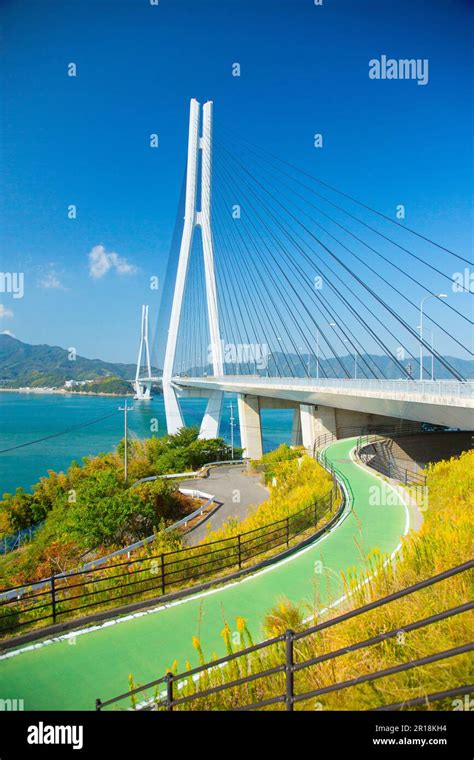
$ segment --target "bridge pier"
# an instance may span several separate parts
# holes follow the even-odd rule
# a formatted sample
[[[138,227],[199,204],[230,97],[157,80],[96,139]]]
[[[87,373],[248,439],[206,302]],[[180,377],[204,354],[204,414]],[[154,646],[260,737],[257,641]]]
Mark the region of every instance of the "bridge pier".
[[[152,381],[136,379],[133,384],[135,392],[134,399],[137,400],[151,400],[151,391]]]
[[[291,445],[294,446],[301,446],[303,442],[302,431],[301,419],[301,415],[299,406],[296,406],[293,412],[292,428]]]
[[[221,419],[224,394],[219,391],[211,391],[209,394],[209,398],[204,416],[201,424],[199,437],[203,439],[208,439],[217,438]]]
[[[318,438],[325,436],[336,439],[368,427],[382,425],[393,426],[405,424],[405,420],[388,416],[343,409],[320,405],[300,404],[295,409],[293,421],[292,445],[303,445],[311,453]]]
[[[241,442],[243,450],[243,456],[252,459],[260,459],[263,454],[263,449],[260,408],[260,398],[257,396],[253,396],[245,394],[238,394],[238,411],[240,428]]]

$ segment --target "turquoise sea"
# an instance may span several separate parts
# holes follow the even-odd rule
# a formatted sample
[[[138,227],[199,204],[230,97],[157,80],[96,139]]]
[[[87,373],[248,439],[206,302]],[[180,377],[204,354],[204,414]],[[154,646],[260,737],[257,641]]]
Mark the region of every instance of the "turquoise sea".
[[[46,475],[49,470],[64,471],[73,460],[80,461],[82,457],[112,450],[123,436],[123,412],[118,412],[118,407],[123,406],[124,398],[70,395],[13,393],[0,393],[0,450],[5,453],[0,453],[0,494],[13,491],[20,486],[27,490],[42,476]],[[164,435],[166,431],[163,397],[157,396],[148,402],[133,402],[133,410],[129,415],[129,430],[131,435],[146,437],[153,434]],[[262,425],[265,452],[270,450],[282,443],[291,441],[292,410],[265,410],[262,414]],[[186,425],[199,425],[205,408],[206,399],[183,399],[181,403]],[[230,397],[225,402],[220,435],[230,442]],[[83,424],[108,414],[113,415],[98,422],[56,437],[50,437],[68,428]],[[3,451],[42,438],[46,440],[9,451]],[[238,423],[234,427],[236,447],[240,444]],[[150,433],[153,420],[158,420],[158,433]],[[234,418],[238,422],[237,405],[235,398],[233,404]]]

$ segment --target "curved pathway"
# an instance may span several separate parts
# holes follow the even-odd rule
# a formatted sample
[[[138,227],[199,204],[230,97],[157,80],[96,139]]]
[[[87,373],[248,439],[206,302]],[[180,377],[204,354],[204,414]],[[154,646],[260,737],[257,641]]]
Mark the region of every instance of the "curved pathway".
[[[263,615],[283,596],[295,602],[306,601],[313,608],[337,602],[343,594],[341,576],[348,568],[364,571],[364,558],[371,549],[377,548],[388,556],[399,548],[401,537],[408,531],[410,524],[409,510],[396,489],[388,499],[377,499],[380,488],[393,488],[352,459],[356,438],[336,442],[326,449],[327,458],[335,464],[344,481],[350,486],[351,495],[344,513],[332,530],[310,545],[283,560],[241,580],[124,618],[81,631],[72,632],[48,643],[39,643],[0,656],[0,699],[23,698],[25,710],[44,709],[94,709],[96,696],[104,700],[127,690],[129,673],[133,674],[136,683],[145,683],[161,676],[174,660],[178,659],[178,670],[184,671],[186,659],[197,665],[197,657],[192,645],[192,635],[199,636],[206,657],[225,654],[221,633],[225,617],[233,631],[236,615],[245,617],[255,639],[261,637],[260,625]],[[390,503],[382,507],[378,501]]]
[[[189,534],[184,537],[184,542],[189,545],[195,545],[205,538],[209,530],[214,530],[219,528],[232,517],[236,517],[240,520],[246,517],[251,507],[257,506],[268,498],[268,490],[260,483],[261,475],[246,474],[246,466],[230,465],[232,466],[215,466],[210,468],[207,478],[202,480],[192,479],[178,482],[180,488],[198,489],[200,488],[213,494],[222,505],[210,518],[197,525]]]

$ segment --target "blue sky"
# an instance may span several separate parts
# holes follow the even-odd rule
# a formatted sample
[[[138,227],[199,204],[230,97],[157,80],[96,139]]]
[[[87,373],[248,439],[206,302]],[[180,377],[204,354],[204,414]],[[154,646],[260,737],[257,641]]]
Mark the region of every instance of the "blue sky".
[[[137,350],[140,304],[148,302],[155,321],[160,294],[149,289],[149,278],[156,274],[163,283],[185,163],[189,98],[214,99],[216,130],[220,120],[253,142],[306,169],[389,215],[399,202],[407,207],[407,225],[467,256],[471,236],[472,120],[468,94],[472,91],[470,51],[470,3],[459,0],[325,0],[321,8],[309,0],[161,0],[156,8],[146,0],[100,0],[65,2],[3,0],[1,7],[3,28],[0,70],[3,96],[1,132],[3,182],[0,237],[2,271],[25,272],[25,296],[21,300],[2,293],[4,312],[0,326],[27,342],[75,347],[80,355],[133,362]],[[368,78],[368,61],[384,53],[395,58],[429,58],[429,84],[420,87],[414,81],[376,82]],[[313,133],[324,133],[324,150],[313,149]],[[160,148],[149,148],[149,134],[159,133]],[[68,204],[77,204],[77,220],[67,219]],[[67,77],[67,64],[77,63],[77,77]],[[232,77],[232,63],[241,63],[241,77]],[[457,307],[467,309],[467,296],[458,295]],[[91,274],[89,253],[94,250],[96,267]],[[455,353],[440,341],[439,349]]]

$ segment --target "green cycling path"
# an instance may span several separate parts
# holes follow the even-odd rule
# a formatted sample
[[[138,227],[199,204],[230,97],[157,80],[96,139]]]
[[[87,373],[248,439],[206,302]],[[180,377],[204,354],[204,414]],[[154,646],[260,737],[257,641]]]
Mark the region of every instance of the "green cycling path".
[[[176,659],[179,672],[185,669],[187,660],[197,665],[197,654],[192,644],[193,634],[199,637],[206,657],[225,654],[221,632],[226,619],[233,632],[237,615],[244,617],[255,640],[262,637],[261,624],[264,614],[282,598],[321,607],[340,598],[343,593],[341,575],[349,569],[365,570],[364,557],[375,548],[388,555],[396,549],[408,527],[408,511],[400,496],[394,490],[394,498],[381,500],[391,506],[377,505],[376,490],[387,486],[380,479],[353,461],[351,453],[357,439],[345,439],[328,446],[325,453],[349,487],[351,494],[342,520],[327,534],[306,548],[264,570],[234,582],[155,609],[139,616],[106,623],[92,631],[74,632],[45,644],[40,642],[0,657],[0,699],[23,698],[25,710],[43,710],[94,709],[97,696],[104,700],[127,691],[129,674],[133,674],[135,683],[145,683],[162,676]],[[128,701],[123,700],[120,707],[129,707]]]

